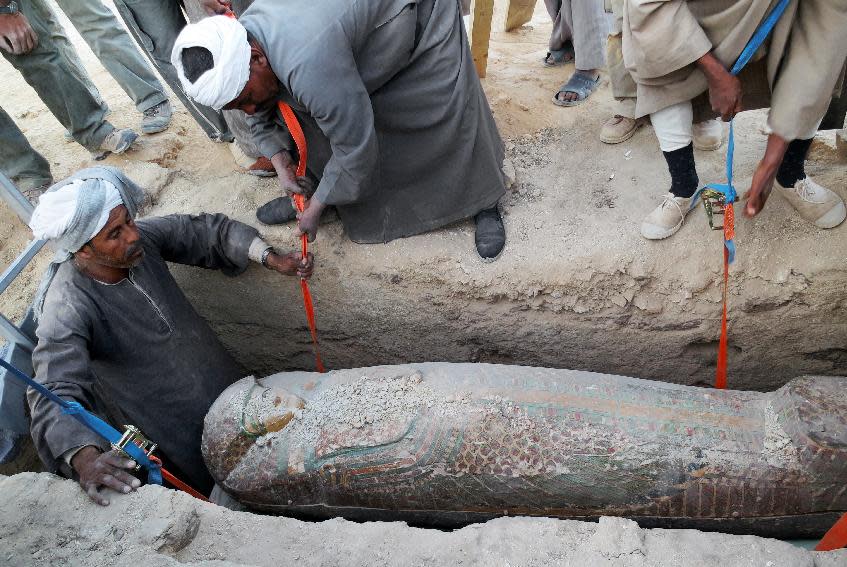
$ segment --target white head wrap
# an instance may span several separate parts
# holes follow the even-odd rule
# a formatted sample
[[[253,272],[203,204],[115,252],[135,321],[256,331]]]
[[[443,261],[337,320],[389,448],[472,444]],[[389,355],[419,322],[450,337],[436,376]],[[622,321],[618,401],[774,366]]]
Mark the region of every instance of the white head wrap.
[[[39,199],[38,205],[33,212],[30,222],[30,226],[36,239],[61,240],[63,236],[72,233],[75,237],[72,242],[64,242],[63,247],[72,253],[76,252],[87,242],[99,233],[106,224],[112,209],[124,203],[116,186],[108,181],[102,181],[103,189],[103,203],[99,207],[101,211],[91,210],[86,214],[87,218],[80,230],[70,224],[75,220],[80,221],[77,211],[81,193],[86,191],[91,184],[89,180],[77,179],[55,191],[44,193]]]
[[[227,104],[237,98],[244,88],[250,76],[250,46],[248,42],[246,29],[234,18],[220,15],[208,17],[183,28],[176,40],[171,55],[171,61],[177,71],[178,76],[186,93],[197,103],[220,110]],[[185,75],[182,60],[182,50],[191,47],[202,47],[212,52],[214,66],[205,72],[192,83]]]
[[[144,192],[117,168],[101,166],[81,170],[67,179],[54,185],[39,198],[39,202],[29,222],[35,238],[52,240],[56,246],[56,253],[43,277],[34,301],[34,312],[36,320],[40,318],[45,295],[61,263],[66,261],[103,229],[107,222],[111,211],[119,205],[125,205],[131,217],[135,218],[144,198]]]

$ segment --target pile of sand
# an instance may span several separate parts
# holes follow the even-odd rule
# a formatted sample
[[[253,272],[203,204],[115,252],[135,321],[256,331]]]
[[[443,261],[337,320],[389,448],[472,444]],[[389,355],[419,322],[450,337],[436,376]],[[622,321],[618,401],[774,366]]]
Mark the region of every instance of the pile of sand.
[[[26,473],[0,479],[0,564],[96,567],[118,565],[234,567],[239,566],[409,566],[450,565],[495,567],[520,566],[548,566],[671,567],[748,565],[766,567],[835,567],[847,563],[847,550],[825,553],[810,552],[779,540],[684,530],[640,529],[633,521],[617,518],[601,518],[600,524],[536,518],[504,518],[450,532],[412,528],[400,522],[355,524],[341,519],[309,524],[293,519],[235,512],[196,500],[185,494],[149,485],[128,496],[112,495],[110,507],[100,507],[90,502],[76,483],[47,474]]]

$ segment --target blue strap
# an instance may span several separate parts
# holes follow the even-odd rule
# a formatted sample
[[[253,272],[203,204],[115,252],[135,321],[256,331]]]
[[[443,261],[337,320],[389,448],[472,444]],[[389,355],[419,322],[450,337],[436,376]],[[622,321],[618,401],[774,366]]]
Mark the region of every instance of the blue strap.
[[[769,35],[783,14],[791,0],[780,0],[758,27],[738,58],[730,71],[732,75],[737,75],[753,57]],[[695,203],[704,189],[708,188],[723,193],[727,205],[737,201],[737,193],[733,183],[734,139],[734,118],[730,123],[730,127],[728,139],[726,163],[726,176],[727,182],[723,184],[708,184],[696,192],[691,202]],[[736,248],[733,240],[725,240],[724,244],[728,252],[729,263],[734,262]]]
[[[0,358],[0,365],[10,372],[14,376],[60,407],[64,413],[69,415],[112,444],[118,443],[122,436],[115,428],[81,406],[78,402],[62,399],[43,385],[31,378],[11,364]],[[133,459],[148,471],[148,484],[162,484],[161,465],[152,461],[135,443],[128,443],[123,450]]]
[[[736,75],[742,70],[761,46],[783,14],[788,5],[791,0],[781,0],[762,22],[757,29],[731,69],[731,74]]]

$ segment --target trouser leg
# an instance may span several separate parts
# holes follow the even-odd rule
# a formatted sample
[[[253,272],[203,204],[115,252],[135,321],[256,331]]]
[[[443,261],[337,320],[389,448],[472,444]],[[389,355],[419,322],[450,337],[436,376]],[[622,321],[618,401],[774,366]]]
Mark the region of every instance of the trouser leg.
[[[662,151],[667,152],[676,150],[684,147],[693,142],[693,110],[690,100],[667,107],[651,114],[651,120]]]
[[[99,0],[56,0],[59,5],[106,69],[132,100],[141,113],[167,100],[163,87],[154,74],[150,67],[112,11]]]
[[[187,24],[178,3],[172,0],[114,0],[119,14],[129,29],[130,34],[143,49],[160,74],[183,104],[210,138],[222,141],[231,141],[232,137],[221,114],[213,109],[196,103],[187,96],[183,90],[175,69],[170,62],[171,51],[179,32]]]
[[[91,82],[78,59],[77,55],[51,10],[44,0],[29,0],[21,4],[21,8],[38,37],[38,44],[33,51],[22,55],[13,55],[3,51],[4,56],[23,76],[58,120],[73,136],[75,140],[92,152],[97,150],[105,138],[115,128],[105,120],[107,109],[90,91]]]
[[[14,182],[22,190],[35,188],[53,182],[49,164],[46,159],[31,146],[21,131],[7,113],[0,107],[0,159],[0,170]]]
[[[572,30],[569,24],[571,19],[563,17],[563,11],[568,1],[558,0],[545,0],[545,5],[550,16],[553,21],[553,28],[549,44],[549,51],[558,51],[564,48],[567,43],[571,42],[572,38]]]
[[[607,40],[607,67],[613,96],[621,103],[617,114],[631,119],[635,119],[635,103],[638,87],[624,64],[622,49],[623,0],[613,0],[612,5],[614,20],[613,28]]]
[[[563,18],[569,19],[568,26],[572,31],[572,38],[575,56],[575,69],[580,70],[591,70],[604,68],[606,64],[606,53],[605,44],[608,33],[608,24],[602,2],[598,0],[563,0],[561,14]]]
[[[693,151],[693,109],[689,100],[663,109],[651,114],[651,120],[662,151],[667,162],[671,179],[671,193],[678,197],[690,197],[696,192],[699,183]]]

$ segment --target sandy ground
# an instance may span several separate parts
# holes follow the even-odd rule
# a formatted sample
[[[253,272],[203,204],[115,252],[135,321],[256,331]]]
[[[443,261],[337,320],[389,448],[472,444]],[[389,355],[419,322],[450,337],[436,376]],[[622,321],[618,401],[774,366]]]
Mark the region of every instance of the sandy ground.
[[[387,566],[462,565],[494,567],[533,566],[686,567],[690,566],[835,567],[847,563],[847,550],[824,553],[806,551],[784,542],[751,536],[732,536],[688,530],[640,529],[633,521],[603,517],[599,523],[523,518],[501,519],[451,532],[411,528],[401,523],[375,523],[357,524],[337,519],[311,525],[289,518],[259,516],[233,511],[194,500],[190,496],[158,487],[144,487],[129,496],[114,495],[108,508],[93,506],[75,483],[46,474],[26,473],[11,477],[0,477],[0,565],[102,566],[120,565],[237,567],[294,564],[301,566]],[[48,505],[52,513],[43,512]]]

